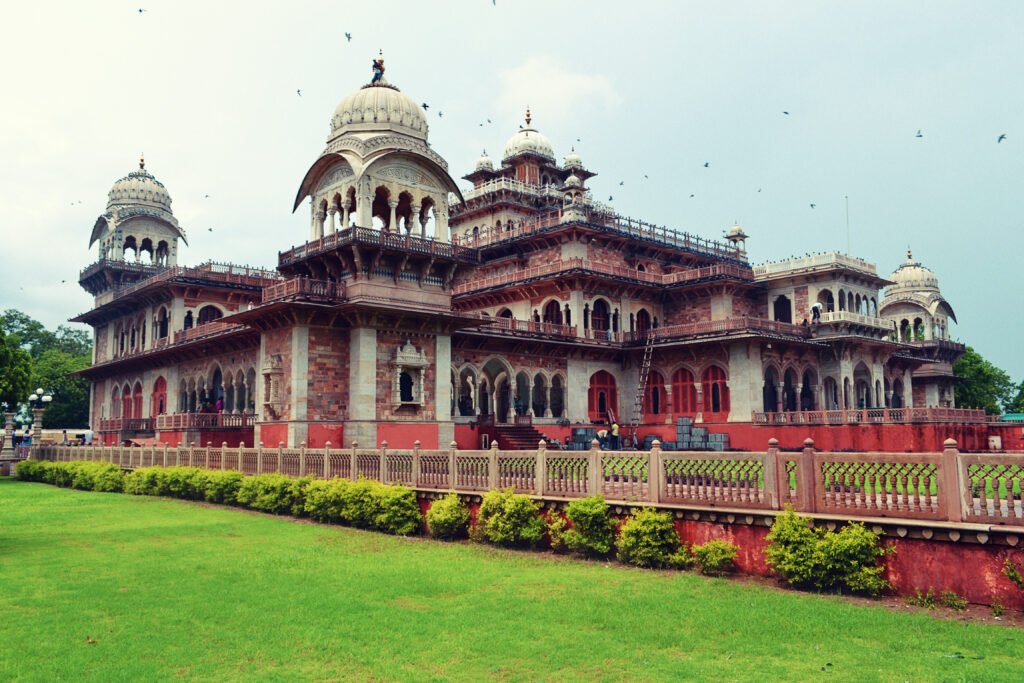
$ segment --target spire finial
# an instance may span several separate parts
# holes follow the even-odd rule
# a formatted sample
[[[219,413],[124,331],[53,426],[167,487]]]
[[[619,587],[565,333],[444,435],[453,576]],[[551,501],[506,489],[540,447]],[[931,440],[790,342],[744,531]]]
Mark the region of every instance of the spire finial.
[[[526,111],[525,117],[525,121],[528,126],[531,124],[532,118],[531,112],[528,104]]]
[[[140,170],[144,170],[145,166],[144,153],[140,153],[139,166]]]
[[[910,245],[908,245],[907,252],[907,257],[908,261],[912,261],[913,260],[912,255],[912,251],[910,247]]]

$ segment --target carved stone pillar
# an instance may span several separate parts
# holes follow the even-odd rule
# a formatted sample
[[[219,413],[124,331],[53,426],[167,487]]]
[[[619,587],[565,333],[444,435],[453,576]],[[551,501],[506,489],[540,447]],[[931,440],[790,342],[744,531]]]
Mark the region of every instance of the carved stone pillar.
[[[417,204],[411,205],[411,212],[408,220],[407,231],[411,236],[415,232],[422,238],[424,235],[424,225],[421,221],[420,216],[421,206]]]
[[[802,392],[803,384],[799,383],[795,385],[795,402],[797,411],[803,410],[802,401]]]
[[[397,224],[396,210],[398,205],[397,199],[389,201],[390,215],[386,230],[390,232],[399,232]]]
[[[337,210],[333,207],[328,210],[328,216],[329,216],[327,225],[326,234],[332,234],[336,231],[337,227]]]
[[[780,413],[784,412],[784,388],[785,388],[783,383],[776,383],[776,412]]]
[[[312,239],[319,239],[323,237],[324,231],[324,225],[326,217],[326,213],[321,210],[316,213],[314,222]]]
[[[551,406],[551,385],[552,384],[548,383],[545,388],[545,406],[544,410],[543,417],[548,418],[553,417]]]
[[[350,222],[350,216],[349,209],[347,203],[346,203],[342,210],[341,229],[348,229]]]
[[[13,457],[14,451],[13,445],[14,433],[14,412],[5,412],[4,440],[0,456],[8,456]]]

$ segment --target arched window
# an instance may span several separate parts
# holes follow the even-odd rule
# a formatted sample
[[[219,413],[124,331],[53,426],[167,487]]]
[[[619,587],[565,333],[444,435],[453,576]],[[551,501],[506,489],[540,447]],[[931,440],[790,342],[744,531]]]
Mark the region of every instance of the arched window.
[[[763,390],[763,408],[764,412],[776,412],[779,410],[778,379],[778,375],[774,367],[770,367],[765,370]]]
[[[155,416],[164,414],[166,413],[167,389],[166,379],[162,376],[155,381],[153,390],[151,414]]]
[[[121,417],[122,413],[121,391],[119,387],[114,387],[111,396],[111,417],[116,418]]]
[[[643,413],[646,415],[658,416],[664,414],[666,393],[664,378],[658,371],[651,370],[644,396]]]
[[[591,375],[588,396],[588,417],[593,422],[599,422],[612,419],[611,411],[617,416],[618,412],[618,405],[616,383],[614,377],[606,371],[602,370]]]
[[[189,311],[184,315],[183,326],[183,330],[187,330],[193,328],[193,312]]]
[[[550,408],[552,417],[557,418],[563,417],[564,401],[563,382],[560,376],[557,375],[552,378],[550,394]]]
[[[399,379],[400,393],[400,400],[403,402],[411,402],[414,400],[413,389],[413,379],[409,372],[405,371],[401,371]]]
[[[693,375],[687,368],[680,368],[673,373],[671,380],[674,411],[675,415],[694,415],[697,411],[697,393]]]
[[[595,332],[600,331],[607,331],[610,327],[610,311],[608,303],[601,299],[599,299],[594,302],[590,317],[590,326]]]
[[[729,390],[727,384],[725,371],[717,366],[711,366],[704,371],[702,378],[702,390],[704,397],[704,412],[715,414],[728,413],[730,404],[729,397]]]
[[[846,298],[845,291],[841,288],[838,292],[838,311],[846,311]]]
[[[793,318],[792,305],[790,300],[785,296],[780,296],[776,298],[773,306],[774,320],[786,323],[793,323]]]
[[[553,324],[562,324],[562,312],[558,300],[552,300],[543,306],[543,322]]]
[[[216,307],[208,304],[200,309],[198,315],[198,325],[203,325],[223,317],[223,313]]]
[[[504,308],[498,312],[497,317],[502,318],[511,319],[514,317],[510,309]]]
[[[127,384],[125,384],[122,389],[121,396],[122,408],[121,413],[121,417],[125,419],[130,419],[134,417],[133,410],[133,405],[131,387]]]
[[[651,317],[649,313],[646,309],[641,309],[636,313],[635,324],[636,333],[646,333],[651,327]]]
[[[168,313],[166,308],[161,307],[161,308],[158,314],[156,336],[159,339],[165,339],[168,335],[169,320]]]
[[[143,413],[142,409],[143,395],[143,388],[141,382],[136,382],[134,389],[134,393],[132,399],[133,406],[132,411],[132,418],[141,418]]]

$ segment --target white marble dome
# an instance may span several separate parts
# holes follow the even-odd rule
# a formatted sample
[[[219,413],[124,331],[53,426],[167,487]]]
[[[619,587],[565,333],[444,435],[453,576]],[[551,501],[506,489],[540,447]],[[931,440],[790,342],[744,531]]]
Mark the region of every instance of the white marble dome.
[[[376,84],[366,85],[343,99],[336,109],[331,121],[331,137],[350,132],[399,132],[423,140],[427,139],[428,127],[426,115],[420,106],[412,99],[404,94],[396,87],[383,80]]]
[[[567,188],[582,188],[582,182],[580,178],[574,174],[570,174],[565,181],[564,186]]]
[[[531,126],[532,117],[528,108],[525,119],[526,126],[522,128],[509,139],[505,146],[503,159],[505,160],[522,153],[532,153],[554,162],[555,156],[550,140],[544,135]]]
[[[564,162],[564,167],[572,169],[583,168],[582,160],[579,154],[575,152],[574,146],[565,157]]]
[[[493,162],[484,150],[476,162],[475,169],[477,171],[493,171]]]
[[[108,209],[117,206],[144,206],[162,210],[171,213],[171,199],[164,185],[145,169],[144,160],[140,160],[140,167],[114,183],[108,194]]]
[[[895,284],[889,287],[893,290],[905,289],[910,290],[932,290],[939,291],[938,280],[934,272],[924,266],[918,261],[913,260],[912,253],[908,249],[907,260],[889,277]]]

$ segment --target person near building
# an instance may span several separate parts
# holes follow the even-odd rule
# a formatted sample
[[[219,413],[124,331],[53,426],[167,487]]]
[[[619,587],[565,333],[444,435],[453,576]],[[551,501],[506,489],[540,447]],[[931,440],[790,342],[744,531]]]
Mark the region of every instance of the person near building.
[[[619,433],[620,428],[617,422],[613,422],[611,428],[611,446],[612,450],[619,450],[621,446],[620,438]]]

